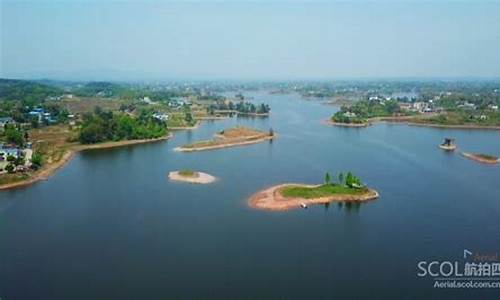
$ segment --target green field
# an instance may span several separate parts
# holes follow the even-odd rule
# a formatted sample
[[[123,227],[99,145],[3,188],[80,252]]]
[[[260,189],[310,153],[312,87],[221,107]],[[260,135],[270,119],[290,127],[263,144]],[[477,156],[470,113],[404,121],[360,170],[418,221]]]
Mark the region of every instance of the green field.
[[[366,188],[351,188],[343,185],[333,184],[326,184],[316,187],[311,187],[291,186],[285,187],[279,191],[283,196],[291,198],[296,197],[308,199],[315,198],[326,197],[339,194],[356,195],[362,194],[367,192],[369,190]]]
[[[181,170],[177,172],[179,173],[178,174],[182,176],[189,177],[193,177],[197,176],[197,172],[190,170]]]

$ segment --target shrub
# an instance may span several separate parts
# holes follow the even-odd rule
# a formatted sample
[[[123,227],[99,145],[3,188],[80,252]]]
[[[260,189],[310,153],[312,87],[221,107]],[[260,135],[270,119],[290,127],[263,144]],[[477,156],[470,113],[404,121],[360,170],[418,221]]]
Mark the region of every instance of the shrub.
[[[5,168],[5,170],[9,173],[14,173],[14,165],[11,163],[9,163]]]

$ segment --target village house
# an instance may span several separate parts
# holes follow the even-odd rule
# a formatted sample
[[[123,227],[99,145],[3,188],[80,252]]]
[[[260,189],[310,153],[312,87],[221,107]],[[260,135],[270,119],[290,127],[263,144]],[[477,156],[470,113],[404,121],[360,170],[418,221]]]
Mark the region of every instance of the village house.
[[[5,126],[5,125],[10,124],[15,124],[15,121],[10,117],[1,117],[0,120],[0,129],[3,130]]]
[[[490,104],[489,106],[488,104],[488,108],[492,110],[497,111],[498,109],[498,105],[494,104]]]
[[[57,121],[56,120],[52,118],[51,113],[45,112],[43,108],[34,108],[32,111],[28,112],[28,116],[31,118],[33,118],[37,119],[38,123],[42,123],[43,120],[45,120],[49,122],[50,123],[54,123]]]
[[[7,160],[7,157],[11,156],[15,158],[18,158],[21,154],[21,150],[20,150],[16,148],[4,148],[3,145],[1,149],[0,147],[0,161],[4,161]]]
[[[352,118],[356,117],[356,114],[352,112],[346,111],[348,112],[346,112],[343,114],[345,117]]]
[[[404,111],[410,111],[412,108],[413,107],[411,103],[401,102],[399,103],[398,104],[400,109]]]
[[[153,113],[153,118],[157,119],[157,120],[165,122],[168,121],[169,117],[169,115],[164,113],[155,113],[154,115]]]
[[[467,101],[464,102],[464,103],[457,106],[457,107],[462,108],[466,108],[475,110],[476,109],[476,105]]]
[[[143,98],[139,100],[142,102],[149,105],[154,104],[156,104],[156,102],[152,101],[149,97],[145,96],[147,97],[143,97]]]

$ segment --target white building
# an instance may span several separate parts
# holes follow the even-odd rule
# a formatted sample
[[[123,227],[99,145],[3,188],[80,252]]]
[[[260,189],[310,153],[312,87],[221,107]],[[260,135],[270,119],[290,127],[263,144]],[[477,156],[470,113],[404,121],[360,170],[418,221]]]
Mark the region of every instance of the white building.
[[[346,111],[348,112],[346,112],[343,114],[345,117],[352,118],[356,117],[356,114],[352,112]]]
[[[169,117],[169,115],[168,114],[156,113],[154,115],[153,113],[153,118],[157,119],[157,120],[165,122],[168,121]]]

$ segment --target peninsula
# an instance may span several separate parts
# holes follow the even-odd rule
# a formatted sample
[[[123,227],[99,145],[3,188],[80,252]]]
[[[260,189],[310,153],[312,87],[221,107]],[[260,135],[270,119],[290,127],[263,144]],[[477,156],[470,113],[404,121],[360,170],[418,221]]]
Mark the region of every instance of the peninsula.
[[[375,199],[379,197],[378,192],[362,185],[359,179],[349,172],[343,180],[343,173],[339,174],[339,183],[330,183],[330,176],[327,172],[325,176],[325,183],[320,185],[295,184],[293,183],[282,184],[269,187],[254,194],[249,198],[248,203],[251,208],[273,211],[283,211],[302,207],[305,208],[309,205],[316,204],[322,204],[332,202],[342,202],[357,201],[362,202]]]
[[[467,102],[464,104],[458,104],[457,100],[429,100],[425,102],[401,102],[396,99],[380,97],[370,97],[369,100],[362,100],[348,104],[345,104],[326,122],[331,125],[346,127],[366,127],[375,123],[382,122],[390,122],[403,123],[407,125],[440,128],[473,129],[481,129],[500,130],[500,121],[497,104],[488,104],[475,105]]]
[[[34,128],[27,130],[9,123],[4,126],[4,130],[0,136],[9,146],[2,145],[0,155],[5,159],[0,159],[0,189],[6,189],[28,185],[37,181],[46,179],[73,157],[75,153],[85,150],[111,148],[135,144],[161,141],[171,137],[165,123],[156,119],[152,115],[136,116],[114,111],[105,111],[97,106],[93,112],[87,112],[81,115],[81,119],[75,120],[70,124],[43,125],[39,124],[34,119]],[[35,115],[44,115],[42,108],[32,112]]]
[[[174,149],[175,151],[186,152],[209,150],[218,149],[229,147],[253,144],[273,139],[277,136],[271,128],[268,133],[254,129],[245,127],[235,127],[233,128],[227,129],[215,134],[213,139],[195,142],[196,143],[181,146]]]
[[[179,181],[191,183],[202,184],[206,184],[213,183],[217,178],[209,174],[197,171],[189,170],[178,170],[180,171],[175,171],[169,172],[168,178],[173,181]]]
[[[42,180],[46,180],[74,157],[74,155],[81,151],[100,149],[107,149],[135,145],[140,144],[157,142],[167,140],[173,136],[170,132],[164,136],[156,138],[113,141],[104,142],[93,144],[68,143],[63,149],[51,150],[53,152],[39,168],[31,172],[26,172],[10,174],[3,174],[3,178],[0,181],[0,190],[9,189],[30,185]]]

